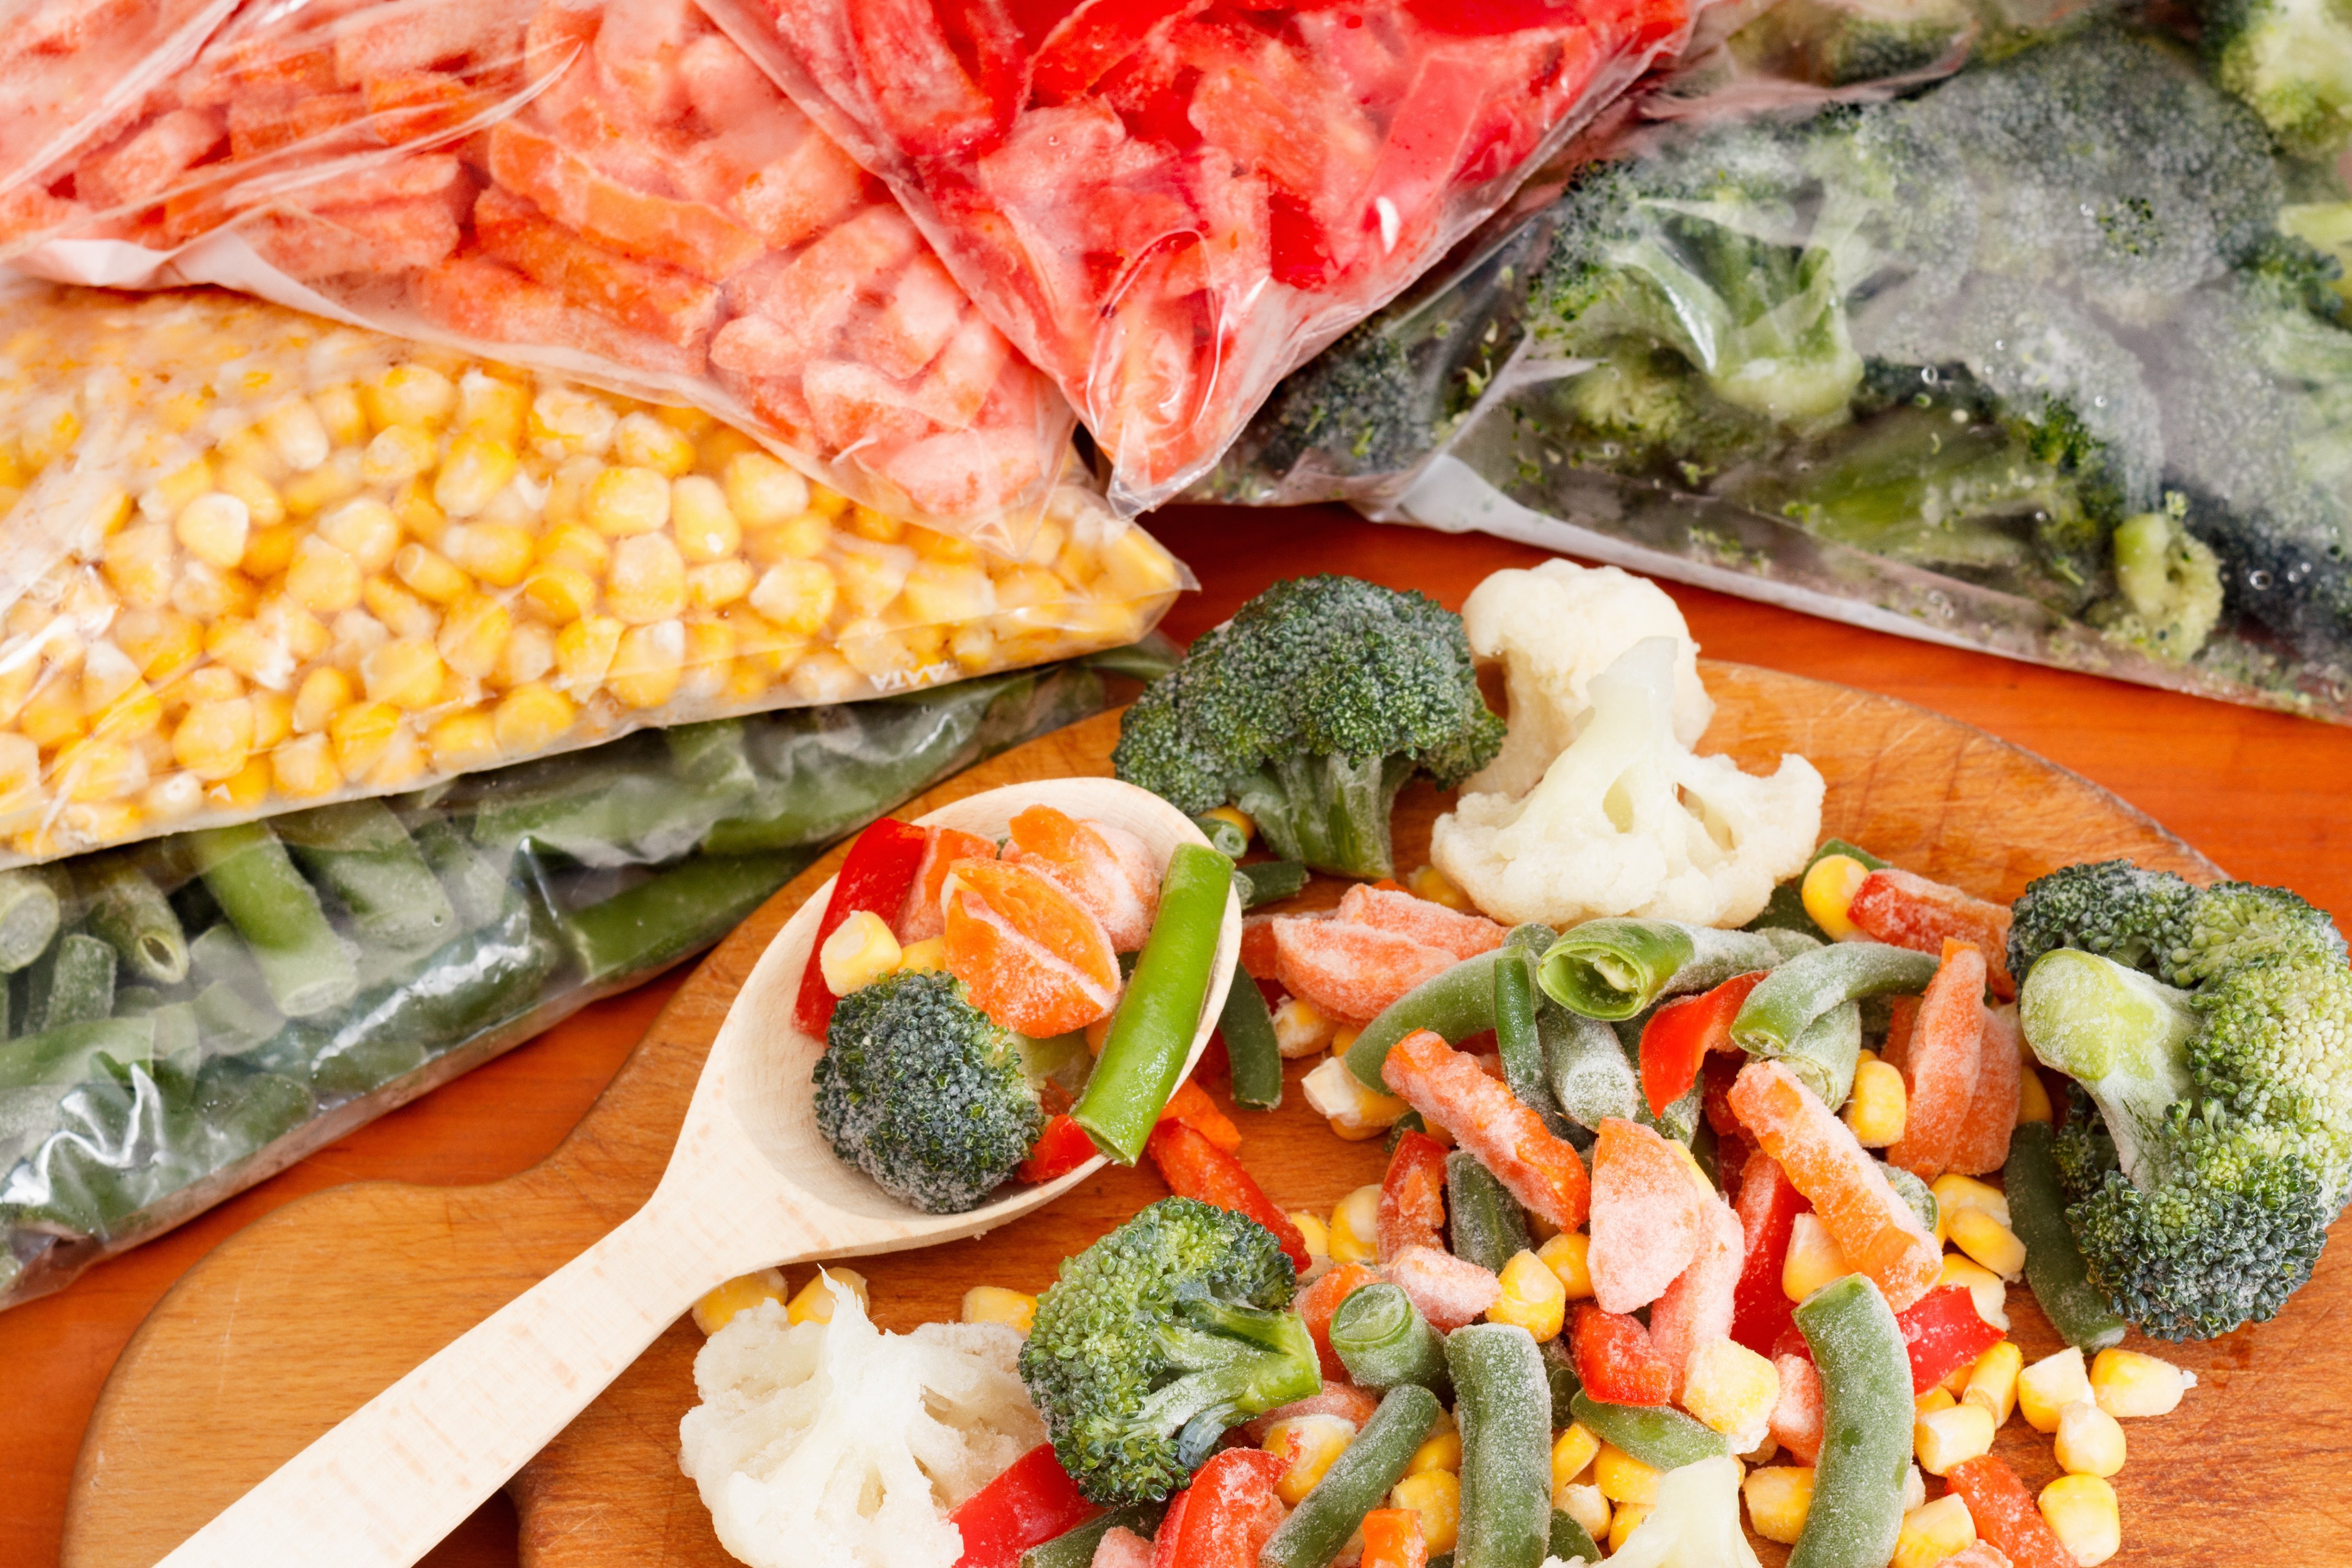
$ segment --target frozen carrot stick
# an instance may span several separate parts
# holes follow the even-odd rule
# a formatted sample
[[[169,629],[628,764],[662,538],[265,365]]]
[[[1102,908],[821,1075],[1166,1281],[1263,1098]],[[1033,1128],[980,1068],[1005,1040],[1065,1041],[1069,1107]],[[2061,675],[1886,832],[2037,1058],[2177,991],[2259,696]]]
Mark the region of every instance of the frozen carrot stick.
[[[1984,1008],[1981,999],[1988,972],[1980,952],[1957,939],[1945,938],[1941,965],[1923,995],[1909,1045],[1905,1073],[1907,1092],[1902,1137],[1886,1151],[1889,1162],[1928,1181],[1948,1171],[1973,1100],[1984,1047]]]
[[[1574,1146],[1549,1132],[1538,1112],[1518,1101],[1505,1085],[1491,1078],[1433,1031],[1420,1029],[1400,1040],[1390,1051],[1382,1069],[1385,1081],[1429,1121],[1444,1128],[1459,1146],[1474,1154],[1525,1206],[1564,1232],[1583,1227],[1590,1208],[1591,1181]]]

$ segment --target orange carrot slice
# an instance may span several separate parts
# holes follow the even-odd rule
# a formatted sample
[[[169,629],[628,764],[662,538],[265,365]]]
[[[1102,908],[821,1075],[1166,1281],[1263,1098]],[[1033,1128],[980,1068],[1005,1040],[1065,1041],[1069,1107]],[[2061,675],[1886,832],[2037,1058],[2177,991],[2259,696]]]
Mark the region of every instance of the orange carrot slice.
[[[1445,1128],[1460,1147],[1472,1153],[1528,1208],[1564,1232],[1583,1228],[1591,1204],[1591,1181],[1574,1146],[1550,1133],[1536,1112],[1517,1100],[1508,1089],[1431,1030],[1420,1030],[1407,1036],[1390,1050],[1382,1069],[1386,1082],[1429,1121]]]
[[[1099,922],[1051,882],[1026,868],[978,859],[956,862],[952,871],[961,886],[946,909],[945,932],[948,969],[965,984],[976,1006],[1004,1027],[1037,1037],[1066,1033],[1108,1014],[1116,1004],[1119,979],[1116,955]]]
[[[1336,918],[1412,938],[1421,944],[1447,952],[1457,960],[1471,958],[1501,946],[1508,929],[1485,917],[1464,913],[1406,892],[1357,883],[1348,889],[1337,909]]]
[[[1611,1117],[1601,1121],[1593,1152],[1588,1263],[1597,1302],[1604,1311],[1625,1315],[1657,1300],[1693,1262],[1706,1231],[1701,1195],[1690,1168],[1657,1131],[1629,1121]]]
[[[1691,1353],[1705,1342],[1730,1337],[1735,1315],[1736,1294],[1743,1266],[1745,1237],[1741,1220],[1720,1197],[1708,1197],[1701,1206],[1702,1237],[1690,1264],[1653,1304],[1649,1323],[1653,1349],[1672,1369],[1675,1398],[1680,1400]]]
[[[1117,952],[1138,950],[1149,935],[1158,900],[1160,876],[1148,849],[1134,836],[1114,826],[1078,820],[1049,805],[1026,808],[1010,820],[1012,847],[1003,858],[1010,863],[1025,864],[1049,878],[1102,922]]]
[[[1949,1169],[1975,1094],[1984,1044],[1986,962],[1979,950],[1957,939],[1945,938],[1942,963],[1922,997],[1906,1054],[1906,1101],[1903,1136],[1886,1151],[1889,1163],[1931,1181]]]
[[[1341,920],[1284,916],[1273,921],[1276,956],[1276,973],[1286,989],[1329,1016],[1360,1025],[1367,1022],[1414,986],[1454,965],[1454,955],[1402,934]]]
[[[2014,1005],[1987,1010],[1979,1069],[1973,1096],[1946,1168],[1968,1175],[1986,1174],[2004,1165],[2020,1108],[2023,1067],[2021,1038]]]

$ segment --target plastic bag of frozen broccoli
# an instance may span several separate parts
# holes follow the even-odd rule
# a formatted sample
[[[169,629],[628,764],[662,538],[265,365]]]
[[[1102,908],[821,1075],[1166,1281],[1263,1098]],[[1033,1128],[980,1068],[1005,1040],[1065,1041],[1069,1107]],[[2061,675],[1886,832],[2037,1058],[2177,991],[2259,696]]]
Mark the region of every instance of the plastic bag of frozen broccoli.
[[[1083,660],[852,704],[793,710],[636,733],[597,747],[442,783],[415,794],[341,803],[272,819],[177,835],[0,876],[0,1307],[59,1289],[91,1262],[134,1247],[545,1028],[593,999],[635,984],[716,941],[839,837],[971,763],[1101,710],[1103,678]]]
[[[1377,516],[1446,529],[1478,529],[1877,628],[2285,710],[2352,720],[2352,117],[2326,138],[2284,114],[2285,89],[2221,68],[2257,51],[2214,26],[2203,61],[2179,38],[2094,17],[1875,102],[1765,110],[1739,100],[1665,121],[1632,120],[1586,146],[1554,199],[1458,252],[1452,268],[1288,381],[1207,492],[1266,503],[1346,498]]]

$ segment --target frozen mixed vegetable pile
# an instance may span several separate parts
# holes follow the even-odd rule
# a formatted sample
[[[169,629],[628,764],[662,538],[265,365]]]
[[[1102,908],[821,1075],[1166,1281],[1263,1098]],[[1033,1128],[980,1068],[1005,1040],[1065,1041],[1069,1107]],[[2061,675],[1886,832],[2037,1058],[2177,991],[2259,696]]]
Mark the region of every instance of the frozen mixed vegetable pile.
[[[1279,1098],[1283,1060],[1320,1058],[1297,1084],[1334,1135],[1387,1140],[1386,1173],[1327,1212],[1284,1211],[1238,1157],[1244,1134],[1198,1084],[1120,1077],[1118,1136],[1087,1120],[1128,1004],[1088,1002],[1113,1021],[1089,1082],[1084,1048],[1042,1052],[988,987],[1002,976],[956,954],[959,920],[1004,941],[1017,906],[976,874],[1023,867],[1105,931],[1103,955],[1144,942],[1138,994],[1177,893],[1172,864],[1156,921],[1129,905],[1101,828],[1032,809],[1011,845],[892,830],[900,873],[874,884],[812,969],[833,1033],[817,1072],[819,1105],[841,1153],[925,1206],[968,1206],[1007,1178],[1149,1152],[1172,1195],[1065,1261],[1038,1296],[976,1286],[962,1327],[879,1335],[866,1318],[862,1280],[822,1273],[788,1302],[773,1271],[715,1292],[685,1458],[725,1540],[754,1564],[821,1539],[840,1561],[896,1568],[1706,1568],[1757,1561],[1749,1531],[1809,1568],[2071,1568],[2118,1552],[2126,1423],[2171,1412],[2196,1379],[2126,1331],[2202,1339],[2274,1315],[2307,1277],[2352,1174],[2352,966],[2326,913],[2267,888],[2200,888],[2121,862],[2063,868],[1992,903],[1821,834],[1819,776],[1802,761],[1674,792],[1706,713],[1686,634],[1655,589],[1607,569],[1503,573],[1474,594],[1467,631],[1419,596],[1328,578],[1278,585],[1160,679],[1129,718],[1121,768],[1183,777],[1237,850],[1262,832],[1311,863],[1379,855],[1386,870],[1391,773],[1469,776],[1433,841],[1484,811],[1524,835],[1501,865],[1551,853],[1586,868],[1502,886],[1554,902],[1490,918],[1443,867],[1355,882],[1323,911],[1253,916],[1223,1040],[1235,1105]],[[931,1390],[898,1435],[815,1448],[870,1387]],[[2038,1490],[1992,1450],[2020,1413],[2051,1440],[2058,1478]],[[1709,879],[1706,921],[1681,918],[1693,834],[1758,874]],[[1508,738],[1496,737],[1470,681],[1472,646],[1503,658],[1514,699]],[[2022,1279],[2065,1346],[2031,1362],[2011,1331],[2008,1292]],[[1293,806],[1315,789],[1321,839],[1234,808],[1246,791]],[[903,1068],[899,1110],[862,1121],[838,1107]],[[940,1165],[986,1148],[953,1205],[929,1205]],[[1332,614],[1330,667],[1318,665],[1300,605]],[[1417,665],[1381,634],[1450,631]],[[1083,1085],[1074,1121],[1044,1114],[1057,1090]],[[926,1122],[914,1101],[950,1085],[953,1108]],[[1059,996],[1083,994],[1048,963],[1026,966]],[[1758,792],[1769,829],[1742,816],[1740,789]]]

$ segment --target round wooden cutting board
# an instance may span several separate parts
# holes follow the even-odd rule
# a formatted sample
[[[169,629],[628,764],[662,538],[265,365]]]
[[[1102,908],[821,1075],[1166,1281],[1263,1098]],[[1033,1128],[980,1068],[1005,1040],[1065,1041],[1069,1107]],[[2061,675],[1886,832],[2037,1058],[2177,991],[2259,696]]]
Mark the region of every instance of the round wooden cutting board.
[[[836,852],[782,890],[702,963],[568,1141],[542,1164],[509,1181],[468,1189],[366,1184],[316,1193],[237,1234],[182,1279],[121,1356],[85,1436],[66,1528],[65,1568],[145,1568],[262,1477],[409,1368],[583,1249],[643,1203],[663,1167],[709,1042],[744,976],[794,907],[835,870]],[[1750,667],[1708,662],[1702,668],[1718,711],[1703,746],[1763,770],[1787,751],[1811,757],[1829,784],[1823,826],[1911,868],[2005,900],[2039,872],[2071,861],[2120,856],[2209,879],[2218,869],[2155,823],[2089,782],[1967,726],[1894,700]],[[2120,1477],[2128,1564],[2352,1563],[2352,1516],[2334,1503],[2340,1455],[2352,1447],[2352,1393],[2327,1325],[2352,1303],[2352,1268],[2336,1251],[2278,1321],[2178,1352],[2201,1380],[2178,1414],[2130,1426],[2131,1461]],[[730,1563],[677,1460],[677,1421],[695,1400],[690,1365],[701,1336],[682,1320],[513,1482],[523,1562],[546,1568]],[[865,1261],[877,1321],[893,1330],[955,1316],[962,1291],[981,1282],[1038,1290],[1062,1259],[1165,1192],[1148,1170],[1109,1170],[1049,1209],[982,1238]],[[1380,1143],[1340,1143],[1299,1102],[1300,1062],[1278,1111],[1239,1114],[1245,1162],[1279,1204],[1322,1210],[1381,1171]],[[908,815],[1007,782],[1107,771],[1118,718],[1107,714],[994,759],[924,796]],[[1416,785],[1402,803],[1396,832],[1399,864],[1419,864],[1442,797]],[[2057,1473],[2047,1443],[2018,1421],[2004,1428],[2000,1449],[2036,1488]],[[2031,1360],[2057,1345],[2022,1287],[2010,1295],[2014,1334]],[[1297,903],[1329,904],[1339,889],[1318,883]]]

